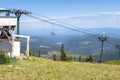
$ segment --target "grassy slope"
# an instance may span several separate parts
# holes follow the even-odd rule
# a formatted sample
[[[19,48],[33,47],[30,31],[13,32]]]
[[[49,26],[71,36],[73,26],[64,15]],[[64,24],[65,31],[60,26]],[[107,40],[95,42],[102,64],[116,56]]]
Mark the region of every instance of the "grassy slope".
[[[120,60],[110,60],[112,61],[108,61],[105,63],[109,64],[113,64],[120,65]]]
[[[102,64],[83,63],[73,62],[61,62],[53,61],[42,59],[32,58],[31,60],[21,61],[18,62],[13,65],[0,65],[0,80],[120,80],[120,65],[116,65]]]

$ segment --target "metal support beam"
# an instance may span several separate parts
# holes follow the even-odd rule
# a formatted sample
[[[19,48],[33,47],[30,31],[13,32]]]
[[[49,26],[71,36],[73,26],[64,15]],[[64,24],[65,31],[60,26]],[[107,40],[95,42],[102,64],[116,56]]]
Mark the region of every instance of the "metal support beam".
[[[23,13],[18,13],[16,12],[15,14],[17,18],[17,35],[19,35],[20,34],[19,29],[20,23],[19,25],[20,18],[22,14]]]
[[[29,57],[29,44],[30,36],[18,35],[13,35],[13,39],[15,37],[23,38],[27,38],[26,51],[26,56]]]
[[[100,63],[103,62],[103,51],[104,41],[108,40],[107,39],[107,37],[103,35],[97,38],[101,41],[101,47],[100,60],[99,61]]]
[[[21,34],[20,33],[19,30],[20,24],[19,23],[21,15],[23,14],[27,15],[32,13],[24,10],[11,9],[11,11],[10,9],[11,13],[15,14],[17,18],[17,35]]]
[[[23,14],[28,15],[32,13],[24,10],[14,9],[10,9],[0,8],[0,15],[2,13],[6,14],[3,16],[8,17],[11,15],[9,14],[15,14],[15,15],[17,18],[17,35],[21,34],[20,33],[20,29],[19,26],[20,28],[20,23],[19,23],[21,15]]]
[[[26,52],[26,56],[29,57],[29,43],[30,37],[27,37],[27,41]]]

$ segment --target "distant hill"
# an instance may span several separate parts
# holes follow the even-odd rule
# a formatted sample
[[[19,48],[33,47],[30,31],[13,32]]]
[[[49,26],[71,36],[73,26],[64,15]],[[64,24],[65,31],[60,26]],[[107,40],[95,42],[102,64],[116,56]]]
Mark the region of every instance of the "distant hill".
[[[87,29],[82,29],[82,31],[84,31],[88,32],[89,30],[90,34],[92,32],[94,34],[102,34],[104,31],[106,34],[106,35],[117,38],[119,38],[120,34],[120,28],[89,28]],[[22,34],[26,34],[32,36],[40,36],[47,37],[51,36],[51,32],[53,31],[51,28],[47,29],[46,28],[44,29],[45,28],[41,29],[34,28],[36,29],[31,29],[27,30],[29,29],[20,30],[21,35]],[[63,35],[67,36],[79,34],[80,36],[80,33],[69,30],[67,30],[62,28],[58,29],[60,28],[56,29],[55,29],[54,33],[55,31],[56,35],[60,35],[65,36]],[[80,28],[79,30],[81,30]]]
[[[59,53],[61,45],[58,43],[64,43],[65,47],[65,49],[66,53],[71,54],[80,54],[87,55],[91,54],[95,56],[95,60],[97,60],[98,62],[100,52],[101,44],[101,43],[96,36],[87,35],[79,34],[74,34],[70,33],[67,35],[68,34],[62,35],[64,34],[58,34],[54,35],[54,36],[49,34],[49,36],[47,35],[40,36],[36,35],[37,36],[31,36],[30,42],[30,46],[31,50],[37,54],[39,50],[44,54],[46,54],[50,51],[58,51]],[[104,58],[105,62],[107,60],[113,60],[118,59],[118,51],[115,46],[115,45],[119,43],[119,37],[120,33],[119,32],[118,33],[119,29],[105,28],[101,29],[89,29],[93,32],[98,34],[99,33],[106,32],[107,37],[108,37],[107,41],[105,41],[104,46]],[[26,49],[23,46],[25,45],[23,44],[22,43],[22,47],[23,49],[21,50]]]

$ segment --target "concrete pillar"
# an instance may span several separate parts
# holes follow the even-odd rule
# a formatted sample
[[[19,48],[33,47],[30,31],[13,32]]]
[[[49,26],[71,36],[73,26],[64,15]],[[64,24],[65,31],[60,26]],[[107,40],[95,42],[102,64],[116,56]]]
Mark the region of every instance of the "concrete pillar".
[[[14,52],[14,38],[15,38],[12,34],[12,51],[10,55],[11,56],[13,56]]]
[[[29,43],[30,37],[27,37],[27,41],[26,50],[26,56],[29,57]]]

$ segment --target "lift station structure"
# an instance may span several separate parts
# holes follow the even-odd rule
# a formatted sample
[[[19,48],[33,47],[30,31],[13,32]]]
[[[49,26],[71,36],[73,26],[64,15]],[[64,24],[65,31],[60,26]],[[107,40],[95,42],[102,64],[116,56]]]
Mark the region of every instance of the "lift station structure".
[[[29,40],[30,36],[19,35],[19,20],[21,15],[24,14],[29,14],[29,12],[20,10],[12,9],[10,9],[0,8],[0,51],[4,51],[2,50],[6,49],[9,55],[13,57],[21,56],[20,55],[20,43],[21,43],[19,38],[25,38],[27,39],[26,48],[26,56],[29,56]],[[15,30],[17,30],[17,34],[15,34]]]

